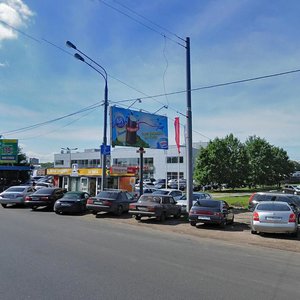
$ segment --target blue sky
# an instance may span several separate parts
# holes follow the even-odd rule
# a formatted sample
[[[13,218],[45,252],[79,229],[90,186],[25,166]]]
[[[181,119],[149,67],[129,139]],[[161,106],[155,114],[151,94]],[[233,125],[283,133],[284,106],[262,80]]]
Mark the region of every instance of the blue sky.
[[[144,95],[152,96],[186,90],[185,63],[185,48],[177,43],[185,43],[174,35],[191,40],[192,88],[195,88],[300,69],[299,11],[300,1],[260,0],[191,0],[187,2],[180,0],[127,0],[68,0],[64,1],[50,0],[0,0],[0,101],[1,105],[0,134],[7,138],[16,138],[27,156],[40,158],[42,162],[53,161],[53,154],[59,152],[62,146],[81,150],[100,147],[103,137],[103,106],[42,126],[38,126],[25,131],[19,129],[68,115],[102,101],[104,96],[104,81],[102,77],[86,65],[72,57],[74,51],[64,45],[69,40],[104,67],[109,75],[108,81],[110,105],[129,106],[138,98],[142,99],[141,103],[136,102],[132,107],[169,116],[169,143],[175,145],[173,119],[179,115],[181,124],[185,125],[186,99],[185,93],[143,99]],[[232,133],[243,142],[250,136],[256,135],[287,151],[291,159],[300,161],[300,134],[298,116],[300,109],[300,71],[291,74],[210,89],[192,91],[193,141],[206,141]],[[133,99],[128,102],[119,102],[128,99]],[[181,141],[184,130],[182,125]]]

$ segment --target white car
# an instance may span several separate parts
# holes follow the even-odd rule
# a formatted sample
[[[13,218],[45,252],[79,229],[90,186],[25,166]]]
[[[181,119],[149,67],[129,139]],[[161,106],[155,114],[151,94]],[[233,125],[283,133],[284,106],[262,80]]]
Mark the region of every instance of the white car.
[[[212,199],[212,197],[209,193],[199,192],[195,192],[194,194],[193,192],[193,197],[192,204],[194,205],[197,200],[206,199]],[[186,214],[187,212],[187,199],[186,194],[183,194],[180,198],[175,201],[177,201],[177,205],[179,205],[181,206],[181,210],[182,214]]]
[[[37,190],[31,186],[11,186],[0,194],[0,202],[3,208],[6,208],[8,204],[13,204],[11,205],[20,204],[24,204],[25,200],[25,197],[31,194]]]

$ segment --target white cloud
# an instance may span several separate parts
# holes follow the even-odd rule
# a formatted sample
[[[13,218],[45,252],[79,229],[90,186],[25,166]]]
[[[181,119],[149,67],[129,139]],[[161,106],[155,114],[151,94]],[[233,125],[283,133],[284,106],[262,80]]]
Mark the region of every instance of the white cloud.
[[[0,21],[5,22],[3,23],[0,22],[0,40],[11,39],[17,39],[17,33],[13,29],[9,27],[4,24],[5,23],[16,28],[24,27],[31,16],[32,17],[34,14],[25,3],[21,0],[4,0],[0,5]]]

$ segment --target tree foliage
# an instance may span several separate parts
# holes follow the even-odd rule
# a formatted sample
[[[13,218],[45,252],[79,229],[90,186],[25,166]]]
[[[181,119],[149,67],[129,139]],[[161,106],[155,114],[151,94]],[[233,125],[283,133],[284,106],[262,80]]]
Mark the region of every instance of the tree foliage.
[[[264,139],[254,136],[249,137],[244,144],[231,134],[222,139],[217,138],[210,142],[206,148],[201,149],[196,160],[194,175],[195,180],[199,183],[203,185],[214,183],[215,184],[227,184],[228,187],[233,188],[240,187],[246,185],[250,186],[279,184],[294,171],[294,165],[289,159],[287,152],[280,148],[271,145]]]

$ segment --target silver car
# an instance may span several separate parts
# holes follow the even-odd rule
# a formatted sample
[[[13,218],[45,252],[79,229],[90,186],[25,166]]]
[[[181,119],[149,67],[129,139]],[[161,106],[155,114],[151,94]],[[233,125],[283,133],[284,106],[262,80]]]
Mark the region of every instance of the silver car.
[[[2,206],[2,207],[6,208],[8,204],[13,204],[11,205],[20,204],[24,204],[25,200],[25,197],[31,194],[36,191],[32,186],[11,186],[0,194],[0,202]]]
[[[263,201],[258,203],[253,212],[251,220],[251,234],[262,233],[288,233],[295,237],[297,236],[298,230],[298,218],[297,211],[289,204],[285,202],[275,201]]]

